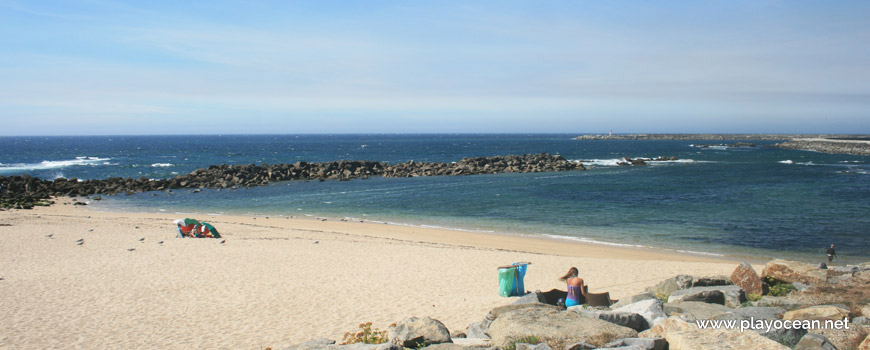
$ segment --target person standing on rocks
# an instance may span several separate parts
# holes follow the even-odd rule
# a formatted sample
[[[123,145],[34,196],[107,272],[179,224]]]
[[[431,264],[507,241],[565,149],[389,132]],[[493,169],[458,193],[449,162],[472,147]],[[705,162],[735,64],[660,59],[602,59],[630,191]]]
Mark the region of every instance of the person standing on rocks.
[[[567,273],[559,279],[566,282],[568,291],[564,306],[569,307],[579,305],[584,303],[586,299],[586,290],[583,279],[578,277],[580,271],[575,267],[571,267]]]
[[[827,252],[828,261],[829,263],[833,261],[833,259],[836,254],[835,249],[835,245],[833,244],[832,243],[828,249],[827,248],[826,254]]]

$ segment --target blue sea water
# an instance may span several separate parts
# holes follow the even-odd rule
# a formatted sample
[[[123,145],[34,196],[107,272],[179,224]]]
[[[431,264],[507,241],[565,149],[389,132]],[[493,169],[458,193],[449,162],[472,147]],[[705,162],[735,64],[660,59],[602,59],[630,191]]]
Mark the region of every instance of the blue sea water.
[[[282,216],[327,216],[508,234],[543,236],[561,239],[656,247],[675,250],[765,258],[778,257],[819,262],[827,245],[835,243],[844,262],[866,261],[870,252],[870,157],[827,154],[762,147],[746,148],[697,148],[690,145],[729,142],[725,141],[573,141],[574,135],[431,135],[283,135],[0,137],[0,175],[28,174],[49,180],[58,177],[85,179],[120,177],[168,178],[214,164],[293,163],[298,161],[369,160],[392,162],[419,161],[451,162],[470,157],[547,152],[583,162],[590,170],[572,172],[402,178],[375,178],[346,181],[293,181],[246,189],[160,192],[114,196],[90,203],[100,210],[122,210]],[[617,158],[676,156],[680,161],[654,163],[643,167],[615,166]],[[773,142],[757,141],[760,146]]]

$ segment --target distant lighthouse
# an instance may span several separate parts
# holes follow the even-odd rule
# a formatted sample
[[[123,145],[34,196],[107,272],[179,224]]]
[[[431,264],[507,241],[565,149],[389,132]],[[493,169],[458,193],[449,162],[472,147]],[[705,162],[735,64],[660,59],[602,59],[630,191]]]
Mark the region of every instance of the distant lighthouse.
[[[614,136],[613,135],[612,129],[611,131],[610,129],[609,136],[610,137]]]

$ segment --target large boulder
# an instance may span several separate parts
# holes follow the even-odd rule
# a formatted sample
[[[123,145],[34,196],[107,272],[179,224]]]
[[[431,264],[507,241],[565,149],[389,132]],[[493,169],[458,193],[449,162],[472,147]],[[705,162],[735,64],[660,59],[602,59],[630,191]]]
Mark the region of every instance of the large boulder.
[[[779,319],[787,311],[783,308],[779,307],[740,307],[732,311],[743,319],[766,320],[770,320]]]
[[[490,321],[495,320],[502,314],[519,310],[528,309],[537,309],[551,311],[559,311],[559,308],[553,305],[544,304],[536,303],[529,303],[525,304],[514,304],[506,305],[494,308],[487,314],[486,319]]]
[[[716,329],[700,329],[693,323],[686,322],[677,317],[671,317],[647,331],[641,333],[640,337],[662,337],[668,342],[670,350],[691,350],[700,349],[719,350],[729,349],[785,350],[790,348],[764,337],[754,332],[742,332],[738,330]]]
[[[734,284],[728,276],[720,275],[715,276],[707,276],[697,277],[693,279],[692,283],[692,287],[722,286],[730,285]]]
[[[488,320],[485,320],[481,322],[470,323],[465,332],[467,338],[478,338],[489,339],[488,331],[489,325],[492,322]]]
[[[395,326],[390,328],[389,338],[394,340],[398,344],[408,348],[415,348],[426,345],[452,342],[449,331],[444,324],[437,320],[427,317],[423,318],[411,317],[398,322]]]
[[[697,301],[710,303],[721,304],[733,308],[739,307],[747,300],[744,291],[739,286],[731,285],[725,286],[695,287],[676,291],[669,295],[668,302],[689,301]]]
[[[870,331],[870,327],[862,326],[851,326],[847,329],[844,327],[837,327],[814,329],[809,330],[809,333],[822,335],[833,345],[838,349],[855,349],[864,339]]]
[[[467,345],[450,343],[441,343],[439,344],[435,344],[428,346],[422,349],[433,350],[486,350],[489,348],[488,345],[470,345],[472,346]],[[404,350],[407,348],[401,348],[401,346],[399,350]]]
[[[632,337],[636,336],[637,332],[629,328],[616,325],[603,321],[582,316],[575,312],[561,312],[557,310],[550,310],[543,308],[526,308],[503,313],[496,318],[489,327],[489,334],[492,338],[492,345],[505,347],[510,342],[533,334],[543,340],[552,339],[563,340],[567,342],[582,340],[599,346],[615,339]]]
[[[794,350],[838,350],[825,336],[819,334],[809,333],[804,336],[801,339],[794,348]]]
[[[869,335],[859,344],[858,349],[859,350],[870,350],[870,335]]]
[[[820,269],[816,266],[800,262],[777,259],[769,262],[765,266],[762,272],[762,278],[768,277],[777,280],[790,283],[797,282],[809,284],[817,284],[827,281],[827,270]]]
[[[611,309],[615,309],[635,303],[643,300],[654,299],[657,297],[653,294],[646,292],[648,293],[643,293],[624,298],[622,298],[617,302],[609,306]]]
[[[664,299],[675,291],[692,287],[693,277],[689,275],[679,275],[663,281],[652,287],[646,289],[647,292],[659,298]]]
[[[830,320],[834,321],[838,320],[842,320],[850,315],[850,311],[844,307],[836,305],[819,305],[786,312],[783,316],[783,320]]]
[[[616,349],[631,347],[635,347],[644,350],[668,350],[668,345],[664,338],[626,338],[613,341],[604,345],[605,348]]]
[[[589,308],[584,308],[580,306],[576,306],[569,308],[569,311],[576,312],[585,317],[595,318],[621,326],[630,328],[640,332],[650,328],[649,323],[644,317],[636,313],[620,312],[616,311],[600,310]]]
[[[661,300],[657,299],[646,299],[634,303],[617,308],[612,308],[614,312],[639,314],[641,316],[645,319],[650,327],[654,325],[658,322],[668,317],[663,310]]]
[[[749,263],[743,262],[732,272],[730,279],[733,283],[743,289],[747,295],[761,295],[763,290],[762,282],[759,276]]]
[[[793,298],[789,296],[781,297],[767,296],[763,296],[756,304],[756,306],[763,307],[781,307],[787,310],[799,309],[805,307],[813,305],[806,301]]]
[[[722,305],[701,302],[687,301],[679,302],[667,303],[663,305],[664,312],[669,316],[678,316],[683,319],[689,321],[715,319],[721,319],[720,315],[731,313],[733,310]]]
[[[521,304],[538,303],[547,304],[547,299],[544,294],[539,291],[535,291],[527,294],[520,297],[515,301],[511,304]]]

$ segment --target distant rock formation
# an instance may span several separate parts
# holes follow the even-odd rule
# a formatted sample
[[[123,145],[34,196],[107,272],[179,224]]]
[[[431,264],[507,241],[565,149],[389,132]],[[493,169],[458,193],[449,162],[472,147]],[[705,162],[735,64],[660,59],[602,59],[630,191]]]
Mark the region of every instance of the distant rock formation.
[[[796,139],[781,143],[775,144],[774,147],[798,150],[812,151],[835,154],[870,155],[870,141],[862,140],[840,139],[814,138],[810,139]]]
[[[214,165],[169,179],[127,178],[114,177],[103,180],[84,180],[59,178],[53,181],[39,179],[28,175],[14,176],[0,176],[0,207],[28,209],[53,196],[77,196],[144,192],[188,188],[234,188],[259,186],[279,181],[302,180],[325,180],[329,179],[344,180],[374,176],[393,177],[414,177],[421,176],[494,174],[507,172],[522,173],[585,170],[582,164],[570,161],[561,156],[542,153],[533,155],[516,155],[468,158],[453,163],[421,162],[410,161],[396,164],[371,161],[337,161],[317,163],[298,162],[294,164],[263,165]]]
[[[575,140],[771,140],[775,141],[780,140],[789,140],[799,137],[809,137],[805,135],[763,134],[625,134],[609,135],[589,134],[576,137]],[[812,137],[818,137],[818,135],[812,135]]]

